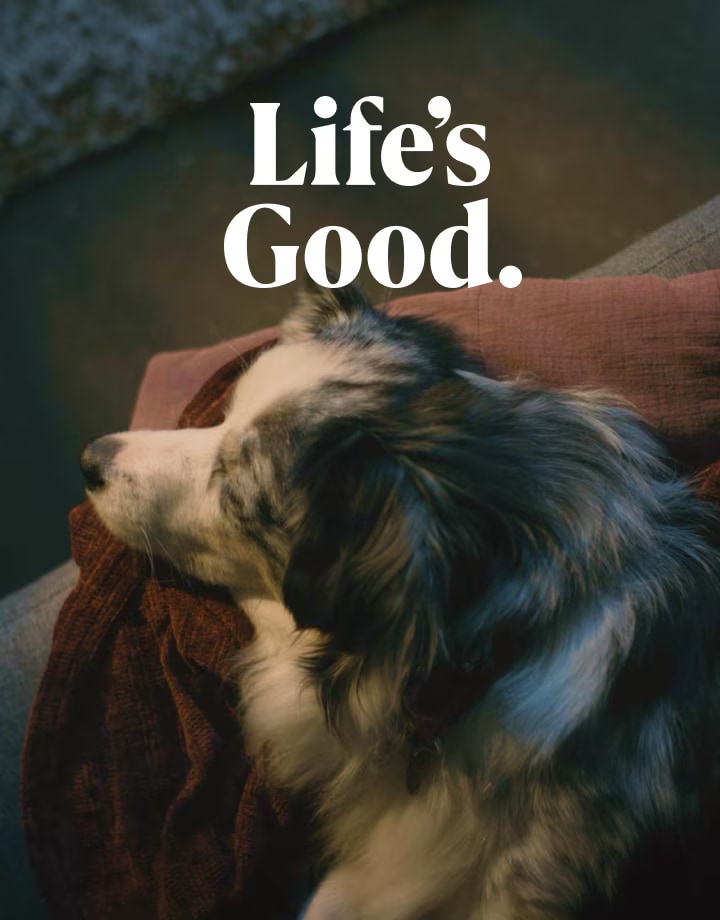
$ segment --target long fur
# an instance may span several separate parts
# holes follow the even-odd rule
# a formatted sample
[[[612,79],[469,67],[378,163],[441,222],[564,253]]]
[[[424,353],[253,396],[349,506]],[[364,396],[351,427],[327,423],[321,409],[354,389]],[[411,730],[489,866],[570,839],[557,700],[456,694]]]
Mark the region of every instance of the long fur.
[[[245,742],[272,783],[310,799],[326,873],[308,908],[307,920],[546,920],[584,916],[614,902],[623,873],[654,834],[691,826],[718,798],[720,558],[711,538],[717,527],[710,510],[673,471],[657,441],[631,409],[601,392],[550,392],[522,382],[488,380],[440,325],[378,313],[356,289],[310,289],[286,322],[281,342],[242,377],[222,426],[208,431],[116,435],[111,464],[91,496],[108,526],[134,546],[146,540],[183,570],[231,588],[254,621],[257,637],[238,664]],[[442,727],[435,752],[415,764],[416,699],[437,673],[493,675],[488,685]],[[418,772],[416,791],[407,782],[414,765]]]

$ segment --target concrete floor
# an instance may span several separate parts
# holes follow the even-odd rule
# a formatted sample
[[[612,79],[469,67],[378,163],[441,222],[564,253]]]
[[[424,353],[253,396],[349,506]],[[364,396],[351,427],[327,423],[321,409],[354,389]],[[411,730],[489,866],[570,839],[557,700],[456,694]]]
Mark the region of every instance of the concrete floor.
[[[66,511],[83,496],[75,458],[82,443],[94,434],[125,428],[145,362],[155,351],[206,344],[275,322],[290,302],[290,287],[268,292],[241,287],[225,269],[222,244],[226,226],[236,212],[253,202],[276,201],[292,206],[292,229],[264,220],[253,235],[250,259],[261,277],[270,277],[270,243],[304,242],[317,227],[333,223],[350,227],[364,246],[383,225],[404,224],[418,231],[427,246],[441,229],[462,220],[464,201],[489,196],[491,273],[510,261],[529,275],[568,277],[720,191],[720,7],[715,0],[581,3],[572,0],[426,0],[405,5],[309,49],[281,69],[214,102],[183,113],[116,150],[81,163],[12,197],[0,210],[0,302],[4,324],[1,370],[4,390],[0,484],[4,523],[0,536],[0,594],[19,586],[68,555]],[[314,99],[327,92],[337,98],[342,125],[354,100],[372,93],[386,97],[385,125],[429,121],[425,107],[430,96],[444,93],[453,103],[452,123],[485,123],[493,172],[485,186],[468,190],[446,186],[443,154],[432,159],[438,166],[428,184],[408,190],[384,183],[376,189],[299,187],[266,190],[249,186],[252,170],[251,101],[279,101],[283,151],[280,167],[289,171],[311,153]],[[434,281],[426,274],[412,290],[431,290]]]

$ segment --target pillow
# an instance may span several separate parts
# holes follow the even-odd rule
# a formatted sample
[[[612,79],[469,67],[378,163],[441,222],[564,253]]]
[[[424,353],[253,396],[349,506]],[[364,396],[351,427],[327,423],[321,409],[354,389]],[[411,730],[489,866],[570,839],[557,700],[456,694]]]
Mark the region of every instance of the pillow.
[[[389,313],[423,315],[451,324],[469,350],[482,358],[488,374],[498,378],[528,373],[545,385],[561,387],[592,386],[612,390],[631,402],[665,440],[674,456],[688,468],[700,468],[720,457],[720,271],[708,271],[671,280],[649,275],[576,280],[525,279],[517,289],[506,289],[496,281],[486,286],[407,297],[388,304]],[[269,329],[206,349],[161,354],[149,363],[133,417],[133,427],[173,427],[184,404],[212,372],[236,354],[273,341],[279,330]]]

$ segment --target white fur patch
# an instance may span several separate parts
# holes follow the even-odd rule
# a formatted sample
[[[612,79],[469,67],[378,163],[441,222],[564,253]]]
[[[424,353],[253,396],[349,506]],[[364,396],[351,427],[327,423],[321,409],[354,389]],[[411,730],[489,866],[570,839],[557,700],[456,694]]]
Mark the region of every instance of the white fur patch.
[[[347,351],[310,341],[292,344],[280,344],[261,356],[239,380],[225,419],[233,428],[246,426],[277,403],[317,388],[323,383],[331,379],[361,379],[349,358]]]

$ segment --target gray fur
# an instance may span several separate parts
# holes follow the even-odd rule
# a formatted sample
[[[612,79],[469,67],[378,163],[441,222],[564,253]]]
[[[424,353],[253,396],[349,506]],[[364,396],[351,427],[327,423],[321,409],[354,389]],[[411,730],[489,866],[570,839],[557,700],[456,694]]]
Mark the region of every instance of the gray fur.
[[[455,918],[459,920],[561,920],[613,902],[625,866],[651,836],[669,826],[687,827],[717,793],[719,556],[712,544],[714,516],[670,466],[657,441],[630,408],[604,393],[544,391],[523,382],[496,382],[484,378],[443,329],[414,319],[392,319],[376,311],[354,291],[311,291],[287,321],[276,358],[263,355],[240,383],[222,427],[202,435],[204,450],[185,447],[185,489],[170,514],[158,473],[145,477],[131,451],[153,450],[153,434],[128,435],[104,489],[92,495],[100,514],[119,535],[138,546],[140,524],[154,550],[167,554],[180,568],[233,589],[253,619],[258,637],[238,663],[247,748],[263,763],[268,781],[312,798],[328,873],[309,906],[308,920]],[[414,796],[405,784],[413,749],[413,693],[443,668],[493,674],[490,686],[444,726]],[[300,382],[281,386],[275,379],[283,367]]]

